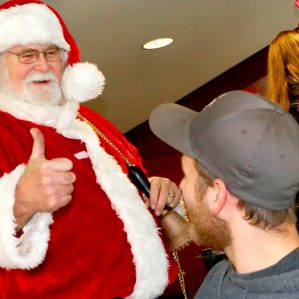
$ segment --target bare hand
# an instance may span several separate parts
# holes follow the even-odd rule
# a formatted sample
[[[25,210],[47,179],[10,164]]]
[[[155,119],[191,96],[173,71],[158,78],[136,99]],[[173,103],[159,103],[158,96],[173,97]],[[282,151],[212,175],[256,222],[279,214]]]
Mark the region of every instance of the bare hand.
[[[21,177],[16,187],[16,199],[14,209],[14,213],[18,227],[20,228],[24,226],[31,217],[37,212],[53,212],[66,205],[71,201],[73,189],[73,184],[76,178],[74,173],[71,171],[73,167],[72,161],[66,158],[56,158],[48,161],[45,157],[45,146],[44,137],[41,131],[36,128],[32,128],[30,132],[33,138],[33,142],[32,153],[27,165],[24,173]]]
[[[153,177],[149,179],[151,184],[150,191],[150,199],[146,199],[146,203],[155,211],[155,215],[160,216],[166,206],[172,208],[173,208],[179,203],[181,196],[181,191],[177,185],[173,182],[166,178],[158,177]]]

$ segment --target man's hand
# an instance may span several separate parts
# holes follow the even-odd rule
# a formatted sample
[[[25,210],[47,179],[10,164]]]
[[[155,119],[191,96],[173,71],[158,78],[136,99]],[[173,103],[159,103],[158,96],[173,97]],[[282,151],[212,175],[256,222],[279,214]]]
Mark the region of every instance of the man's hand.
[[[151,184],[150,191],[150,199],[145,202],[155,211],[155,215],[160,216],[166,207],[174,208],[179,202],[181,197],[181,191],[177,185],[173,182],[166,178],[158,177],[153,177],[149,179]]]
[[[71,171],[73,167],[72,161],[66,158],[56,158],[48,161],[45,156],[45,146],[44,137],[41,131],[36,128],[32,128],[30,132],[33,138],[33,142],[32,153],[27,165],[24,173],[21,177],[16,187],[16,199],[14,209],[14,213],[18,227],[18,228],[22,228],[33,215],[37,212],[53,212],[66,205],[72,200],[73,184],[76,178],[74,173]]]

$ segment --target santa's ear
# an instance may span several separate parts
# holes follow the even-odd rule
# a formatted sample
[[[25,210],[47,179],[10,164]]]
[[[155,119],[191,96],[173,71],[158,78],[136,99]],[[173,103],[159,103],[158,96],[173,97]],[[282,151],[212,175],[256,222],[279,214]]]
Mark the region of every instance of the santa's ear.
[[[213,183],[213,187],[211,188],[212,196],[209,196],[209,208],[212,214],[217,215],[222,211],[227,201],[229,192],[223,180],[216,178]]]

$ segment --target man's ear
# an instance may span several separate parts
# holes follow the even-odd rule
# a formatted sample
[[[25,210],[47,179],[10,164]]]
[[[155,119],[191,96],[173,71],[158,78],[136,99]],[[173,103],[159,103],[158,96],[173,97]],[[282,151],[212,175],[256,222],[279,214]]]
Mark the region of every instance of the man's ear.
[[[212,214],[217,215],[221,212],[225,204],[226,204],[229,192],[226,187],[226,186],[222,179],[216,178],[213,183],[213,186],[211,192],[213,192],[211,198],[210,196],[209,204],[210,210]]]

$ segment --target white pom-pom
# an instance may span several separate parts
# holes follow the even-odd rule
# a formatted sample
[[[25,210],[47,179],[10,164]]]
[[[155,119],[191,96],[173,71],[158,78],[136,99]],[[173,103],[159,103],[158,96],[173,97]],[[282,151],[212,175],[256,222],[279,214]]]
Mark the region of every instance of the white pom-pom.
[[[102,93],[105,83],[105,79],[102,73],[98,70],[96,65],[86,62],[84,63],[77,63],[71,66],[67,66],[62,77],[62,83],[61,81],[62,90],[67,101],[84,102],[95,98]]]

